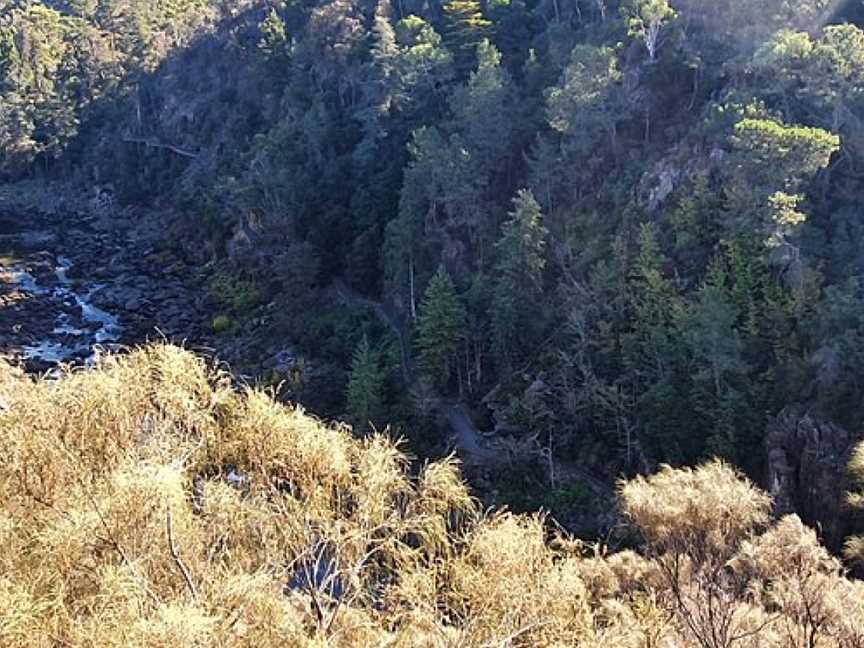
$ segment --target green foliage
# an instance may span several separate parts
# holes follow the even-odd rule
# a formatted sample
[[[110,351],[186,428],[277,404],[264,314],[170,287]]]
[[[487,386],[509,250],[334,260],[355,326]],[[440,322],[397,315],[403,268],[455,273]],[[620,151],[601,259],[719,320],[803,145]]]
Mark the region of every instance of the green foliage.
[[[627,22],[628,34],[642,41],[652,62],[656,59],[656,53],[662,39],[662,33],[667,23],[675,19],[677,14],[667,0],[632,0],[622,6],[622,12]]]
[[[862,278],[854,277],[841,284],[826,288],[821,299],[804,320],[802,329],[807,345],[813,352],[812,361],[816,364],[815,381],[815,397],[825,411],[829,411],[843,424],[854,427],[864,393],[859,378],[860,369],[864,364],[864,297],[862,293]]]
[[[477,0],[449,0],[442,7],[447,19],[447,25],[445,36],[448,46],[456,53],[460,60],[460,67],[469,65],[470,57],[476,47],[486,36],[492,22],[484,16],[481,3]]]
[[[857,116],[864,105],[861,89],[864,78],[864,33],[859,26],[853,24],[829,25],[815,38],[808,33],[782,30],[763,46],[754,58],[754,69],[759,73],[759,82],[763,84],[763,92],[772,99],[777,98],[786,105],[789,116],[842,135],[842,146],[848,152],[860,157],[864,146],[864,131]]]
[[[466,331],[465,310],[456,294],[452,281],[442,266],[432,278],[426,290],[420,307],[417,325],[416,344],[420,365],[425,376],[431,383],[441,388],[447,387],[458,368],[458,361]]]
[[[558,84],[546,92],[547,113],[550,126],[565,136],[567,141],[579,152],[585,152],[597,145],[604,134],[609,135],[614,143],[617,122],[621,119],[619,89],[622,76],[614,51],[608,47],[596,47],[588,45],[579,45],[573,49],[570,60]]]
[[[381,330],[376,327],[376,321],[370,313],[362,309],[331,308],[307,312],[301,329],[302,333],[300,341],[302,347],[310,356],[319,357],[328,362],[338,363],[348,368],[354,352],[365,336],[373,340],[381,338]]]
[[[536,475],[524,465],[508,469],[503,469],[496,473],[492,491],[496,494],[494,505],[505,505],[515,513],[527,513],[540,509],[549,512],[555,520],[561,521],[577,512],[586,513],[596,503],[591,492],[583,485],[575,482],[552,488],[545,482],[538,471]]]
[[[746,118],[736,123],[730,141],[737,152],[734,190],[731,208],[745,214],[754,215],[769,244],[775,246],[785,244],[788,238],[807,218],[798,209],[802,196],[786,193],[797,191],[820,170],[827,167],[832,155],[839,150],[840,137],[819,128],[791,126],[769,119]]]
[[[211,324],[211,328],[213,332],[219,334],[228,332],[233,326],[233,322],[229,316],[225,315],[218,315],[213,320]]]
[[[259,49],[267,58],[284,62],[284,60],[290,53],[290,48],[291,44],[284,21],[275,9],[271,9],[267,17],[261,24],[261,39],[258,45]]]
[[[475,182],[482,183],[491,171],[493,161],[500,165],[507,156],[515,125],[511,118],[511,111],[515,109],[512,79],[502,67],[501,54],[489,40],[483,40],[477,46],[477,64],[466,85],[455,90],[449,103],[460,132],[474,160]]]
[[[748,368],[743,358],[744,345],[738,326],[740,314],[728,291],[726,271],[721,262],[715,261],[709,269],[706,277],[697,292],[695,300],[689,304],[678,325],[689,353],[690,361],[691,401],[705,420],[710,422],[712,430],[706,441],[707,454],[726,458],[731,461],[738,459],[737,453],[745,447],[746,440],[739,437],[753,426],[759,426],[759,420],[747,420],[752,408],[746,396],[752,392],[748,383]]]
[[[0,29],[0,175],[19,176],[38,158],[46,166],[63,154],[80,132],[82,118],[89,115],[93,104],[107,95],[119,99],[130,86],[129,82],[140,70],[153,70],[177,48],[184,46],[218,16],[208,0],[155,0],[148,2],[125,0],[106,0],[98,5],[80,5],[72,15],[44,3],[17,3],[4,10]]]
[[[382,422],[384,391],[386,375],[381,365],[380,351],[370,346],[368,337],[364,336],[353,354],[346,392],[346,398],[348,410],[351,420],[355,422],[356,429],[364,431],[370,428],[374,429]]]
[[[514,208],[502,230],[502,236],[496,244],[499,260],[496,266],[496,282],[492,307],[492,340],[498,356],[505,364],[526,350],[529,343],[537,332],[537,310],[542,292],[543,271],[546,266],[545,248],[548,231],[543,224],[540,207],[530,190],[521,190],[513,200]]]
[[[221,272],[212,278],[208,285],[208,292],[218,305],[229,310],[237,316],[246,316],[263,302],[263,295],[256,282],[238,277],[226,272]]]
[[[759,119],[744,119],[735,125],[731,143],[737,150],[745,152],[749,171],[759,173],[758,180],[792,188],[827,165],[832,154],[838,150],[841,138],[822,129],[797,126],[788,126],[773,120]]]

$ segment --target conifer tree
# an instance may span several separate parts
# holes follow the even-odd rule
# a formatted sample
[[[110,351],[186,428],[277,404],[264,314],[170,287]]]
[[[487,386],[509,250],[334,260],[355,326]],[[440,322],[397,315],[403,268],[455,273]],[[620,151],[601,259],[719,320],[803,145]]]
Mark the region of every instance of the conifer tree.
[[[357,428],[364,431],[371,426],[380,423],[383,412],[383,393],[386,376],[381,364],[380,352],[369,344],[368,338],[364,335],[353,354],[350,374],[347,387],[347,405],[350,416]]]
[[[502,156],[506,156],[516,126],[513,115],[515,104],[512,78],[502,66],[502,55],[490,41],[484,39],[476,47],[477,63],[466,84],[456,89],[450,99],[450,106],[459,130],[474,155],[477,181],[483,184],[494,169],[503,167]]]
[[[643,419],[643,435],[647,450],[654,456],[662,457],[666,460],[679,461],[685,456],[700,454],[702,447],[698,443],[689,448],[685,447],[693,441],[691,433],[692,417],[682,413],[679,395],[687,390],[686,372],[681,368],[684,361],[677,325],[685,305],[677,287],[664,273],[665,258],[653,224],[644,224],[639,232],[639,252],[634,263],[629,285],[632,314],[632,322],[622,341],[622,362],[636,398],[637,406]]]
[[[760,427],[761,420],[747,420],[752,411],[745,399],[748,368],[742,357],[744,349],[738,325],[740,315],[727,286],[729,279],[722,260],[718,259],[712,263],[693,300],[681,315],[680,333],[688,351],[689,381],[691,385],[691,400],[694,412],[700,413],[712,428],[705,439],[707,453],[730,460],[736,459],[738,453],[750,439],[746,438],[748,430]]]
[[[608,47],[597,47],[589,45],[578,45],[572,51],[569,64],[564,70],[559,83],[546,92],[547,116],[549,126],[563,136],[564,147],[581,155],[594,148],[602,139],[604,135],[608,136],[613,149],[616,145],[617,125],[627,113],[620,89],[623,77],[614,50]]]
[[[484,16],[481,4],[478,0],[451,0],[442,7],[448,20],[445,35],[448,45],[457,57],[457,67],[464,72],[471,66],[473,54],[478,44],[488,35],[492,22]]]
[[[506,365],[514,350],[518,350],[528,339],[537,326],[537,301],[542,292],[542,277],[546,262],[545,253],[547,230],[544,226],[540,207],[530,190],[519,190],[513,201],[514,208],[503,228],[503,235],[496,245],[499,256],[497,267],[498,279],[495,290],[492,319],[494,344],[499,358]]]
[[[279,14],[275,9],[272,8],[266,19],[261,23],[260,27],[262,36],[258,48],[267,59],[283,62],[286,60],[290,50],[290,39],[287,32],[285,23]]]
[[[419,362],[424,375],[431,383],[440,388],[446,387],[458,365],[457,360],[465,334],[466,322],[466,315],[464,307],[457,297],[453,283],[442,266],[431,280],[421,304],[418,321],[417,347],[419,354]]]

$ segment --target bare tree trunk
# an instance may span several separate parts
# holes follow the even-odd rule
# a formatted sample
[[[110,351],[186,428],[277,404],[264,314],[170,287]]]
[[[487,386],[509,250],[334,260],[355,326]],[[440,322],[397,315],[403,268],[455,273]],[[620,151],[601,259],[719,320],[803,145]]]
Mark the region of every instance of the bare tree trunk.
[[[697,66],[694,71],[693,87],[692,92],[690,103],[687,110],[692,110],[695,105],[697,95],[699,86],[699,80],[701,73],[701,67]]]
[[[409,259],[409,285],[410,295],[409,299],[410,303],[410,315],[412,320],[416,320],[417,316],[416,311],[415,282],[414,277],[414,270],[413,255]]]
[[[465,361],[465,373],[468,392],[470,393],[473,387],[471,371],[471,347],[469,338],[465,335],[465,353],[464,357]]]
[[[555,463],[553,453],[551,435],[548,444],[544,451],[546,455],[548,463],[549,479],[551,488],[556,488]]]
[[[650,131],[651,125],[650,108],[648,107],[646,101],[645,120],[645,127],[644,142],[647,146],[650,140]]]
[[[606,16],[606,4],[605,0],[595,0],[597,6],[600,12],[601,22],[605,22]]]
[[[141,104],[140,95],[140,91],[136,90],[136,115],[137,125],[140,130],[142,123]]]

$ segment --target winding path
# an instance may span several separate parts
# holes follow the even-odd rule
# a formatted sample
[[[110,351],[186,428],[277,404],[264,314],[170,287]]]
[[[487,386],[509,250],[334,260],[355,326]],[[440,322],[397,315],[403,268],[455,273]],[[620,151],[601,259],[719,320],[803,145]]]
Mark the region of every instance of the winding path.
[[[394,332],[399,342],[402,361],[403,380],[411,393],[426,400],[448,423],[456,446],[470,462],[485,464],[501,464],[509,462],[511,458],[507,449],[493,444],[475,425],[461,403],[450,401],[435,393],[432,387],[422,382],[415,372],[405,322],[383,303],[362,296],[348,286],[340,277],[333,282],[333,288],[340,302],[349,306],[371,309],[380,320]],[[551,463],[557,481],[568,482],[580,482],[586,486],[599,498],[614,499],[615,490],[609,483],[598,478],[574,463],[554,458]],[[544,460],[549,462],[548,456],[543,456]]]

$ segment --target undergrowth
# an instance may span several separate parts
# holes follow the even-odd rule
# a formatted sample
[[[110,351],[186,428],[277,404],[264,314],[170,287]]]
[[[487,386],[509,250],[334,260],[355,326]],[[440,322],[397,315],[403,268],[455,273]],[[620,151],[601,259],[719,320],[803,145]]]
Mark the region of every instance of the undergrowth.
[[[620,485],[622,515],[640,531],[645,543],[639,552],[606,553],[549,531],[541,516],[479,511],[453,459],[428,464],[414,476],[398,444],[381,434],[357,439],[346,426],[317,421],[298,408],[279,405],[265,392],[234,388],[231,378],[184,349],[157,344],[120,357],[106,357],[95,371],[70,371],[58,380],[32,380],[4,363],[0,371],[0,646],[36,647],[364,647],[522,647],[829,646],[864,646],[864,587],[849,578],[797,518],[769,519],[770,499],[719,461],[694,470],[669,470]]]

